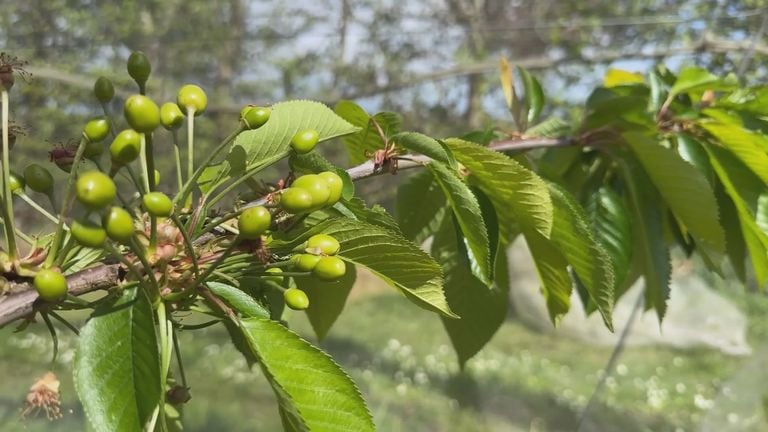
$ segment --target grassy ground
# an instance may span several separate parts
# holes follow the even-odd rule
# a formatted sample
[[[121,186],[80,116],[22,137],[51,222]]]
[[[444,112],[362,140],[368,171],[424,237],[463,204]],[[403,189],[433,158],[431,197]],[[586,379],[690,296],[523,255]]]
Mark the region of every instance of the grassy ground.
[[[548,431],[573,430],[611,352],[550,334],[538,334],[513,321],[508,321],[489,346],[470,363],[465,371],[459,371],[441,323],[435,316],[417,309],[399,295],[377,292],[355,296],[327,340],[320,344],[336,358],[361,387],[381,431]],[[681,351],[654,347],[628,349],[620,359],[616,373],[609,378],[603,396],[585,423],[587,431],[665,431],[694,430],[711,409],[722,384],[749,360],[727,357],[710,350]],[[194,397],[185,408],[187,430],[266,431],[280,430],[273,395],[258,371],[251,372],[229,343],[223,330],[215,327],[183,336],[182,345]],[[50,342],[38,324],[33,330],[15,335],[10,328],[0,331],[0,430],[85,430],[82,412],[77,404],[70,378],[74,339],[62,331],[62,349],[56,365],[48,365]],[[61,377],[65,418],[51,423],[41,418],[19,421],[19,414],[28,386],[50,368]],[[768,301],[760,295],[736,295],[736,299],[750,314],[752,344],[768,336]],[[312,340],[310,328],[301,313],[287,317],[292,327]]]

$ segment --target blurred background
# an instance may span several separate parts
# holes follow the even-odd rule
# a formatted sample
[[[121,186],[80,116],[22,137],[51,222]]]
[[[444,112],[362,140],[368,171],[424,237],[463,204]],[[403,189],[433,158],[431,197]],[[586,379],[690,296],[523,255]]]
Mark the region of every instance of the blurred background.
[[[181,84],[198,83],[209,93],[209,108],[198,124],[200,156],[230,132],[244,103],[267,104],[286,99],[315,99],[332,106],[341,99],[354,99],[370,112],[391,111],[401,114],[403,128],[441,137],[494,128],[513,129],[498,82],[498,60],[501,56],[532,71],[543,84],[549,103],[544,113],[578,123],[581,105],[609,66],[642,72],[661,62],[674,70],[686,64],[698,64],[719,73],[737,72],[747,84],[766,80],[768,2],[761,0],[582,0],[576,3],[551,0],[318,0],[311,2],[224,0],[101,1],[93,0],[3,0],[0,4],[0,50],[28,61],[28,82],[19,80],[11,93],[11,116],[21,130],[11,164],[19,172],[29,161],[44,162],[58,176],[64,176],[47,159],[49,150],[79,137],[84,121],[102,112],[91,91],[95,78],[103,74],[115,82],[119,95],[108,108],[119,114],[125,96],[136,91],[124,68],[131,51],[144,50],[153,65],[147,92],[158,102],[173,100]],[[557,331],[549,326],[526,250],[517,243],[509,256],[514,269],[510,317],[490,345],[461,371],[437,317],[418,309],[366,274],[361,274],[346,309],[322,347],[329,351],[360,385],[381,431],[679,431],[768,430],[765,418],[768,344],[768,298],[753,287],[704,273],[699,263],[677,259],[670,311],[661,331],[654,315],[634,317],[631,312],[639,287],[626,294],[616,309],[617,334],[610,334],[576,305]],[[74,338],[62,330],[60,357],[50,365],[51,340],[39,323],[23,333],[0,329],[0,430],[85,430],[84,420],[70,380]],[[181,339],[194,396],[186,407],[187,430],[277,430],[280,424],[271,391],[258,373],[251,373],[218,327]],[[19,420],[28,386],[49,369],[61,377],[65,417],[52,423],[41,417]],[[361,197],[391,209],[400,175],[364,181],[358,186]],[[170,137],[163,137],[158,147],[163,188],[173,184]],[[46,232],[49,228],[20,203],[18,207],[28,233]],[[301,313],[287,316],[290,326],[314,341],[309,325]],[[341,166],[348,166],[341,144],[329,143],[322,151]],[[626,322],[632,324],[620,350],[614,350]]]

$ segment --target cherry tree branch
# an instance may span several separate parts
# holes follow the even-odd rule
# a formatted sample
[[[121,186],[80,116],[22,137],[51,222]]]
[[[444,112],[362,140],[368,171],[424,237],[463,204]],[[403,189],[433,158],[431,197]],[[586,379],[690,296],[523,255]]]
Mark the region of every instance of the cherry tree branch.
[[[10,282],[5,287],[5,294],[0,294],[0,327],[19,319],[33,316],[40,304],[37,293],[30,282]],[[69,293],[76,296],[103,289],[107,289],[118,284],[119,280],[119,264],[100,264],[91,268],[77,272],[67,277]],[[505,140],[492,143],[489,148],[499,151],[521,151],[542,148],[571,146],[578,144],[578,140],[565,137],[563,138],[526,138]],[[390,172],[385,169],[375,169],[373,161],[368,161],[347,170],[351,178],[356,181]],[[399,161],[397,170],[403,170],[422,167],[432,160],[424,155],[415,155]],[[256,205],[261,202],[257,201],[251,204]],[[199,244],[199,240],[194,243]]]

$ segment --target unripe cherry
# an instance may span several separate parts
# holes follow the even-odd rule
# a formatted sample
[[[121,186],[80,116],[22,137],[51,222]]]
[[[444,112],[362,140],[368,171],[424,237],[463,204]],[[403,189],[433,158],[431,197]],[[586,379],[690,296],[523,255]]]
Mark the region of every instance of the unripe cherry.
[[[305,292],[296,288],[288,288],[284,293],[284,301],[288,307],[294,310],[304,310],[308,308],[309,304],[309,300]]]
[[[312,197],[312,207],[316,209],[321,208],[327,204],[330,196],[330,190],[326,181],[321,177],[315,174],[308,174],[299,177],[291,184],[291,188],[298,188],[306,190]]]
[[[341,197],[343,192],[343,188],[344,184],[342,179],[339,175],[334,172],[330,171],[326,171],[318,174],[326,183],[330,192],[328,200],[327,205],[332,205],[339,201]]]
[[[242,109],[240,116],[246,128],[250,130],[258,128],[262,126],[269,120],[271,113],[270,108],[254,106],[255,105],[248,105]]]
[[[70,232],[77,242],[84,246],[94,248],[98,248],[103,246],[107,237],[107,233],[103,227],[88,220],[74,220],[70,228]]]
[[[43,193],[48,193],[52,191],[54,182],[53,177],[47,169],[37,164],[30,164],[25,169],[23,175],[27,185],[31,189],[36,192]]]
[[[306,250],[310,253],[315,253],[325,255],[334,255],[338,253],[340,249],[340,243],[333,237],[326,234],[316,234],[309,238],[306,243]]]
[[[322,280],[329,281],[333,281],[342,277],[346,272],[346,266],[343,260],[335,256],[329,256],[325,257],[321,257],[312,270],[312,274]]]
[[[123,165],[131,163],[139,156],[141,147],[141,137],[139,133],[132,129],[127,129],[120,132],[115,138],[110,146],[110,155],[113,162],[118,165]]]
[[[108,135],[110,131],[110,127],[109,123],[106,119],[100,118],[96,118],[88,122],[84,128],[83,134],[86,139],[90,142],[94,142],[95,143],[103,141]]]
[[[115,94],[114,86],[110,80],[104,76],[100,76],[94,83],[94,94],[98,101],[104,104],[109,103],[113,98]]]
[[[313,207],[313,199],[311,194],[304,189],[291,187],[291,188],[284,189],[280,195],[280,199],[279,204],[282,209],[291,214],[298,214],[310,211]]]
[[[53,269],[45,269],[38,271],[33,280],[33,284],[40,298],[46,301],[56,301],[61,299],[67,294],[68,290],[66,278],[58,271]]]
[[[296,153],[300,154],[304,154],[309,152],[313,150],[318,142],[319,138],[319,133],[315,130],[304,130],[296,133],[293,137],[291,141],[291,146]]]
[[[134,233],[134,225],[133,218],[129,212],[119,207],[111,207],[105,214],[102,219],[102,224],[108,236],[113,240],[122,243],[127,243],[132,237]]]
[[[160,111],[160,120],[162,125],[165,129],[170,130],[178,129],[182,124],[184,119],[184,115],[178,105],[174,103],[170,102],[166,102],[161,106]]]
[[[146,96],[137,94],[131,96],[125,101],[124,108],[124,115],[129,125],[138,132],[145,133],[150,133],[156,129],[160,123],[160,111],[156,103]]]
[[[11,171],[9,175],[9,182],[10,188],[12,193],[24,193],[25,182],[24,178],[20,175]]]
[[[109,205],[115,198],[117,193],[115,184],[109,176],[99,171],[89,171],[80,175],[76,183],[76,192],[78,200],[86,207],[93,210],[100,209]]]
[[[207,95],[201,87],[193,84],[187,84],[180,88],[177,95],[177,104],[186,115],[189,108],[194,109],[194,115],[197,116],[203,113],[207,106]]]
[[[142,85],[147,81],[151,73],[151,65],[146,55],[140,51],[134,51],[129,57],[127,64],[127,70],[129,75],[138,83]]]

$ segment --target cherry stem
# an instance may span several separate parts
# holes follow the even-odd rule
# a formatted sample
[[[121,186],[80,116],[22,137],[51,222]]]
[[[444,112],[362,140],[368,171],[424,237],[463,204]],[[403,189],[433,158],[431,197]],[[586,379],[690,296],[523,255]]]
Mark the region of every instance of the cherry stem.
[[[198,167],[194,172],[191,172],[192,164],[190,163],[188,167],[189,174],[185,184],[174,200],[174,204],[178,204],[185,200],[190,193],[192,188],[197,180],[204,171],[207,166],[244,130],[242,124],[213,149],[202,163]],[[190,129],[193,117],[189,117],[188,126],[188,147],[192,139],[192,129]]]
[[[277,154],[257,165],[248,169],[219,193],[209,200],[208,205],[212,206],[226,196],[230,192],[257,173],[279,161],[289,155],[289,151],[287,151]],[[208,193],[211,193],[225,182],[225,180],[213,186]]]
[[[65,190],[63,203],[62,203],[58,219],[58,223],[54,238],[44,264],[44,268],[50,268],[52,264],[56,261],[58,250],[61,246],[64,234],[64,220],[70,209],[74,198],[74,187],[77,175],[77,170],[83,155],[87,142],[86,138],[81,138],[80,142],[73,160],[72,167],[69,174]]]
[[[4,203],[3,208],[3,220],[7,222],[4,226],[5,230],[6,243],[8,248],[8,254],[11,262],[14,262],[18,254],[15,236],[14,225],[14,218],[11,187],[10,186],[10,175],[9,112],[9,95],[7,89],[3,88],[1,97],[2,109],[2,175],[3,191],[2,191]]]
[[[178,141],[178,135],[177,130],[173,129],[172,132],[172,136],[174,147],[174,152],[176,169],[177,185],[177,192],[182,190],[184,185],[182,171],[182,165],[181,158],[180,149]]]
[[[193,243],[184,225],[178,216],[179,215],[175,212],[171,214],[171,218],[179,230],[182,235],[183,240],[189,256],[191,260],[195,276],[199,276],[199,269],[196,255]]]
[[[187,107],[187,183],[179,193],[185,192],[181,199],[185,200],[187,199],[187,195],[191,190],[191,186],[196,179],[194,165],[194,127],[195,109],[192,107]],[[211,159],[218,151],[211,152]],[[200,165],[201,168],[205,166],[209,161]],[[203,173],[201,169],[199,173]],[[186,202],[184,204],[186,207]]]
[[[241,239],[238,236],[231,241],[229,245],[213,263],[207,268],[203,274],[196,278],[192,285],[190,289],[193,289],[197,287],[202,283],[219,267],[221,263],[229,257],[236,249],[239,244]]]
[[[35,210],[55,224],[58,224],[59,220],[53,215],[37,203],[25,193],[22,192],[17,194],[24,201]],[[67,231],[68,227],[65,222],[64,229]]]

